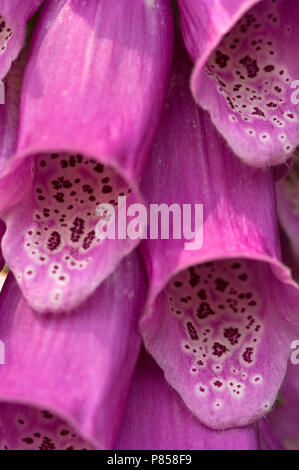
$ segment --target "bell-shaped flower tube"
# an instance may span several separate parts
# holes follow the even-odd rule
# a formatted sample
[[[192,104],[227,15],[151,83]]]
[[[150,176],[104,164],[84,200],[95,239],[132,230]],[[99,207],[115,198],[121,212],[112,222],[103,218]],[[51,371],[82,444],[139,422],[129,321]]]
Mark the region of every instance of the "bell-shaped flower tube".
[[[116,235],[114,239],[103,239],[95,232],[99,217],[96,208],[107,204],[118,207],[118,196],[126,196],[129,202],[140,200],[138,184],[159,120],[167,84],[172,52],[173,26],[169,0],[146,2],[139,0],[114,2],[112,15],[110,0],[58,0],[48,0],[39,18],[31,45],[23,83],[20,116],[20,129],[16,153],[7,161],[0,178],[0,213],[7,225],[2,247],[5,258],[29,304],[36,310],[42,312],[70,311],[82,303],[115,268],[118,262],[140,242]]]
[[[286,370],[291,340],[298,330],[298,308],[299,292],[290,275],[290,271],[281,263],[272,172],[249,167],[234,156],[212,125],[208,115],[196,106],[188,89],[189,63],[176,64],[170,84],[169,93],[161,125],[142,185],[143,190],[154,215],[159,207],[162,227],[170,220],[169,238],[161,233],[159,239],[150,236],[143,243],[142,249],[150,281],[150,292],[146,310],[141,322],[141,329],[146,347],[164,371],[167,380],[179,393],[190,410],[207,426],[218,430],[250,424],[271,410]]]
[[[186,46],[195,64],[191,81],[192,90],[196,100],[210,115],[213,122],[236,154],[244,161],[254,166],[263,166],[276,165],[286,161],[299,143],[298,85],[299,67],[296,59],[299,39],[297,26],[299,18],[298,4],[287,0],[202,0],[178,0],[181,16],[182,31]]]
[[[126,410],[122,424],[115,446],[116,450],[243,450],[255,450],[259,447],[257,430],[255,425],[226,431],[214,431],[201,424],[190,412],[184,404],[179,396],[168,384],[163,375],[162,371],[150,356],[143,352],[140,356],[130,392]]]
[[[75,429],[64,420],[54,414],[53,412],[46,409],[39,409],[34,407],[11,403],[0,404],[1,427],[0,434],[0,450],[11,450],[16,451],[23,450],[93,450],[93,448],[89,443],[85,442]]]
[[[136,251],[123,260],[119,266],[81,307],[67,315],[37,315],[30,307],[22,295],[12,275],[8,277],[0,296],[0,339],[1,351],[0,380],[1,384],[0,397],[0,449],[16,449],[41,447],[47,449],[46,444],[56,439],[59,443],[55,447],[69,446],[70,427],[91,446],[98,449],[107,449],[112,448],[122,417],[131,381],[139,353],[141,341],[138,329],[138,321],[144,305],[146,286],[143,268]],[[39,411],[34,414],[32,407]]]

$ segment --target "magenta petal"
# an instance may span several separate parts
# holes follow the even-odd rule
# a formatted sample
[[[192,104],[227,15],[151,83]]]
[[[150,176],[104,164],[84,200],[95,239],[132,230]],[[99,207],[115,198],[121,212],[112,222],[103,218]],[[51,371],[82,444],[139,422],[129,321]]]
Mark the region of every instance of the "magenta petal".
[[[140,337],[137,326],[145,295],[144,274],[135,252],[130,257],[126,258],[119,267],[95,292],[85,303],[82,308],[63,316],[40,316],[35,314],[24,300],[12,276],[8,279],[1,294],[1,310],[0,337],[5,346],[5,365],[0,367],[0,401],[18,403],[49,410],[73,426],[82,437],[98,448],[111,448],[120,423],[131,379],[140,349]]]
[[[1,0],[0,3],[0,79],[6,75],[11,65],[11,62],[16,59],[24,43],[26,22],[32,16],[42,3],[44,0]]]
[[[282,444],[278,439],[269,421],[268,417],[261,419],[258,424],[259,433],[260,449],[263,450],[285,450],[285,449]]]
[[[289,246],[288,253],[286,253],[288,264],[291,265],[295,272],[298,271],[299,265],[299,157],[296,151],[293,157],[293,167],[289,174],[283,179],[276,184],[276,193],[278,214],[281,225],[289,241]],[[299,275],[295,276],[299,279]]]
[[[33,407],[15,404],[2,403],[0,406],[1,426],[0,431],[0,450],[91,450],[90,445],[82,440],[81,436],[66,422],[48,410],[44,409],[38,409]]]
[[[116,3],[111,16],[111,0],[98,1],[48,0],[37,24],[23,83],[19,141],[16,155],[8,162],[0,180],[1,210],[7,226],[7,232],[3,242],[3,253],[27,300],[34,309],[42,312],[73,310],[115,269],[118,262],[138,244],[139,240],[125,239],[101,240],[96,236],[95,227],[100,218],[94,214],[98,204],[107,203],[117,206],[118,196],[129,196],[127,203],[140,201],[138,182],[159,120],[167,83],[172,53],[172,17],[168,0],[148,3],[141,0]]]
[[[0,219],[0,242],[5,232],[5,226],[4,222]],[[3,258],[1,248],[0,251],[0,271],[3,268],[4,264],[4,260]]]
[[[28,56],[28,47],[24,47],[17,60],[14,61],[9,72],[3,81],[5,90],[5,103],[0,105],[0,179],[1,196],[0,201],[0,207],[6,206],[6,200],[10,200],[12,204],[16,203],[16,197],[21,198],[20,189],[14,185],[10,184],[10,177],[5,175],[9,161],[16,150],[19,124],[19,112],[22,81]],[[18,178],[18,172],[14,175]]]
[[[162,240],[145,240],[143,251],[151,286],[147,308],[141,322],[141,329],[146,347],[164,371],[168,381],[180,394],[188,407],[204,424],[217,429],[246,425],[258,419],[271,409],[284,376],[290,348],[289,326],[298,327],[298,302],[299,292],[291,278],[289,270],[281,264],[280,259],[272,171],[253,169],[236,159],[213,127],[207,114],[197,107],[188,91],[189,66],[184,71],[176,70],[173,76],[162,123],[144,179],[143,188],[149,203],[191,205],[203,203],[203,247],[194,242],[193,250],[184,249],[185,240],[176,239]]]
[[[196,63],[191,82],[193,93],[197,102],[210,113],[213,122],[225,138],[235,153],[244,161],[254,166],[262,166],[275,165],[286,161],[298,144],[299,116],[297,109],[297,81],[299,70],[297,61],[299,9],[287,0],[242,1],[234,0],[217,2],[213,1],[179,0],[182,20],[182,30],[187,48],[191,56]]]
[[[270,448],[269,442],[277,441],[282,448],[290,450],[299,450],[299,381],[298,364],[289,363],[287,373],[279,395],[279,399],[275,408],[267,417],[267,422],[262,422],[259,427],[263,448],[268,449]],[[293,351],[293,353],[298,362],[298,343]]]
[[[20,97],[21,84],[25,66],[26,52],[24,49],[23,52],[18,59],[13,64],[10,71],[4,80],[5,85],[6,103],[0,106],[0,173],[4,170],[7,161],[15,150],[17,137],[18,125],[18,113]],[[5,224],[0,218],[0,243],[5,232]],[[3,258],[1,246],[0,244],[0,271],[2,269],[5,262]],[[10,196],[13,200],[16,190],[16,188],[12,186]]]
[[[282,248],[282,255],[284,263],[291,269],[292,276],[295,281],[299,284],[299,258],[295,256],[291,245],[290,240],[282,228],[280,231],[280,237]]]
[[[247,427],[225,431],[214,431],[201,424],[188,410],[177,393],[167,384],[162,372],[149,355],[142,353],[140,357],[131,387],[127,406],[122,425],[115,446],[116,450],[218,450],[254,450],[258,448],[257,432],[254,426]]]

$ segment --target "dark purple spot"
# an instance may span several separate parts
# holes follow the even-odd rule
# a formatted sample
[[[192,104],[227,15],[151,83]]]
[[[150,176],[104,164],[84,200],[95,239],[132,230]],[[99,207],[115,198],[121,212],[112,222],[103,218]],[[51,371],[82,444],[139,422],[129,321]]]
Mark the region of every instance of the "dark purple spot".
[[[64,193],[60,192],[58,192],[55,196],[54,194],[54,198],[58,201],[56,202],[63,203],[64,201]]]
[[[111,193],[112,191],[112,187],[109,185],[104,185],[102,189],[102,193],[107,194],[107,193]]]
[[[215,61],[217,65],[219,65],[220,68],[224,68],[226,67],[228,62],[231,59],[227,55],[222,53],[221,51],[217,50],[216,53],[216,59]]]
[[[200,319],[204,319],[208,317],[210,315],[215,315],[215,312],[211,309],[210,305],[206,302],[202,302],[197,310],[197,317]]]
[[[89,232],[85,238],[84,237],[83,244],[83,248],[86,250],[90,247],[92,243],[95,238],[95,232],[94,230],[90,232]]]
[[[239,63],[245,66],[247,73],[248,78],[253,78],[257,76],[259,69],[259,68],[257,65],[257,61],[254,59],[253,59],[248,55],[239,61]]]
[[[105,167],[101,164],[99,163],[94,167],[94,171],[99,172],[97,173],[102,173],[104,168]]]
[[[273,71],[275,68],[273,65],[268,65],[266,66],[265,66],[263,70],[268,73]]]
[[[207,295],[205,290],[203,289],[202,289],[197,293],[198,297],[202,300],[206,300],[207,299]]]
[[[214,382],[214,387],[215,385],[218,389],[219,388],[223,385],[221,381],[217,380]]]
[[[33,443],[34,441],[32,438],[28,437],[22,439],[23,441],[24,442],[29,445]]]
[[[42,444],[39,446],[39,450],[55,450],[55,445],[51,440],[51,439],[45,436],[43,439]]]
[[[251,347],[247,347],[245,351],[243,352],[242,357],[244,361],[248,363],[252,363],[254,361],[252,360],[253,348]]]
[[[228,351],[229,351],[226,346],[218,342],[215,342],[213,345],[213,350],[212,354],[215,356],[220,357]]]
[[[73,226],[70,228],[71,234],[71,239],[73,242],[77,242],[79,241],[81,236],[84,232],[84,221],[82,218],[76,217],[73,222]]]
[[[44,418],[49,419],[53,418],[53,416],[50,412],[46,410],[42,410],[41,413]]]
[[[216,290],[223,292],[224,292],[229,283],[229,282],[222,279],[221,278],[217,278],[215,281],[216,286]]]
[[[265,117],[265,115],[263,111],[261,109],[257,107],[253,107],[254,112],[250,113],[253,115],[262,116],[260,117]]]
[[[58,248],[61,243],[61,238],[60,234],[56,231],[53,231],[50,236],[47,243],[47,248],[51,251],[53,251]]]
[[[192,322],[188,321],[186,325],[188,330],[189,335],[192,341],[193,340],[198,340],[199,338],[196,329],[192,323]]]

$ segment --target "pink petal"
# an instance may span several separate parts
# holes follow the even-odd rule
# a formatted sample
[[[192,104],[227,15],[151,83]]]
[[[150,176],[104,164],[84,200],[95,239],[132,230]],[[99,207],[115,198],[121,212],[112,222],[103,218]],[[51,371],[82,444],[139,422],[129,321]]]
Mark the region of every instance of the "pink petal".
[[[1,294],[1,312],[0,337],[5,347],[5,365],[0,366],[0,402],[19,404],[45,409],[69,423],[81,437],[97,448],[111,448],[120,424],[128,391],[140,348],[140,337],[137,326],[145,295],[145,284],[143,272],[136,253],[123,261],[119,267],[95,292],[85,303],[83,307],[66,316],[40,316],[33,312],[24,299],[12,276],[10,275]]]
[[[191,56],[196,63],[191,80],[192,91],[197,102],[210,113],[213,122],[236,154],[244,161],[254,166],[263,166],[276,165],[288,160],[292,152],[298,144],[299,116],[297,110],[297,87],[296,82],[299,71],[297,61],[298,37],[297,30],[299,10],[293,7],[292,3],[286,0],[242,1],[231,0],[227,2],[178,0],[181,10],[182,30],[187,48]]]
[[[32,44],[23,85],[19,140],[17,154],[8,161],[0,181],[0,209],[8,228],[3,243],[3,252],[9,266],[14,273],[24,295],[32,307],[41,312],[72,310],[82,303],[115,268],[118,262],[138,244],[139,240],[123,239],[111,240],[96,238],[95,227],[100,218],[94,214],[98,204],[107,203],[117,205],[118,195],[128,195],[128,204],[141,200],[138,183],[159,119],[165,93],[172,52],[172,20],[169,1],[148,4],[142,0],[134,0],[127,4],[118,1],[111,16],[111,1],[48,0],[42,12]]]
[[[179,392],[186,404],[203,423],[215,429],[224,429],[248,424],[258,419],[271,409],[286,370],[287,359],[290,352],[290,336],[295,335],[298,328],[298,290],[291,278],[289,270],[281,264],[272,173],[248,167],[233,156],[212,125],[207,114],[197,108],[188,91],[189,66],[177,66],[172,77],[169,94],[160,129],[144,179],[143,188],[149,203],[191,205],[194,214],[194,204],[203,203],[203,247],[198,246],[194,239],[194,250],[185,250],[183,239],[155,240],[145,240],[143,251],[151,286],[146,312],[141,322],[141,329],[146,347],[162,368],[169,383]]]
[[[242,450],[253,450],[258,448],[257,432],[254,426],[247,427],[225,431],[214,431],[207,428],[194,417],[185,406],[179,396],[167,383],[162,372],[150,356],[143,352],[140,357],[130,391],[128,403],[121,428],[115,446],[116,450]]]
[[[296,151],[293,157],[293,164],[292,169],[287,176],[276,184],[276,191],[277,205],[279,220],[288,240],[284,243],[289,245],[288,253],[286,253],[286,257],[288,264],[292,267],[295,276],[299,279],[298,275],[296,276],[296,272],[299,271],[299,157]]]
[[[12,61],[16,59],[24,43],[26,23],[28,20],[35,12],[43,2],[43,0],[0,0],[0,79],[2,79],[7,73],[11,65]]]
[[[28,47],[24,47],[17,60],[14,61],[9,72],[3,81],[5,90],[5,104],[0,104],[0,133],[1,137],[0,142],[0,167],[1,181],[3,177],[4,183],[1,182],[1,199],[0,206],[4,205],[6,197],[12,201],[15,201],[15,196],[21,191],[11,184],[10,187],[5,186],[5,182],[4,175],[9,161],[16,149],[19,123],[19,112],[22,82],[28,55]],[[9,182],[8,177],[6,182]]]

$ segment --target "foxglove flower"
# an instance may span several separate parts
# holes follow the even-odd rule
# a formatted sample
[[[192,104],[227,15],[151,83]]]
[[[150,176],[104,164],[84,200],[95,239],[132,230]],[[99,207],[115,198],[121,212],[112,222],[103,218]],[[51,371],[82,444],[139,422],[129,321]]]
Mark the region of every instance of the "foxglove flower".
[[[274,407],[272,412],[264,419],[260,421],[259,426],[260,445],[262,449],[269,450],[299,450],[299,429],[298,422],[299,388],[298,361],[299,357],[298,348],[298,338],[291,344],[291,353],[289,362],[287,372]],[[280,238],[281,240],[283,257],[284,261],[291,269],[294,279],[299,282],[299,260],[293,250],[290,240],[283,230],[281,232]],[[278,196],[284,194],[283,188],[283,184],[279,183],[281,191],[278,192]],[[286,186],[291,182],[295,182],[292,176]]]
[[[66,315],[38,315],[32,310],[23,297],[11,273],[3,288],[0,299],[0,337],[5,347],[5,365],[0,365],[0,414],[1,418],[0,435],[0,449],[14,449],[44,447],[49,440],[58,448],[69,446],[70,426],[94,448],[103,449],[112,448],[124,410],[127,395],[139,352],[141,341],[138,329],[138,321],[144,304],[146,289],[144,273],[136,251],[122,261],[115,272],[101,284],[83,306]],[[76,440],[76,445],[82,448],[81,441]],[[30,407],[40,410],[35,412]]]
[[[251,168],[235,158],[211,124],[208,115],[197,107],[188,91],[188,76],[191,69],[180,61],[171,80],[170,90],[161,125],[142,185],[148,201],[157,204],[203,204],[203,245],[200,250],[184,250],[184,239],[145,240],[142,248],[150,282],[150,292],[146,310],[141,322],[141,330],[146,347],[164,371],[167,380],[181,395],[185,403],[201,422],[214,429],[223,429],[246,425],[258,419],[271,409],[284,376],[290,349],[290,342],[298,327],[298,291],[288,269],[281,264],[272,171]],[[198,231],[194,236],[194,248],[198,237]]]
[[[2,246],[6,261],[16,278],[26,299],[35,310],[42,312],[70,311],[82,303],[113,270],[119,261],[137,245],[138,240],[122,239],[110,240],[97,238],[94,227],[100,219],[95,214],[96,205],[107,203],[118,205],[118,195],[128,195],[128,203],[141,199],[138,184],[159,119],[168,77],[172,50],[172,20],[169,2],[165,0],[155,3],[136,0],[129,2],[116,1],[111,15],[111,2],[107,0],[98,1],[48,0],[40,15],[33,39],[23,81],[19,131],[16,152],[5,163],[0,180],[0,212],[7,226]]]
[[[140,356],[130,391],[128,402],[120,432],[115,445],[115,449],[120,450],[238,450],[254,450],[259,448],[256,426],[252,426],[224,431],[214,431],[205,427],[190,412],[186,407],[177,393],[167,384],[162,372],[151,357],[144,352]]]
[[[0,406],[1,421],[0,440],[0,449],[3,450],[63,450],[92,450],[90,444],[84,441],[81,436],[76,433],[78,432],[62,419],[54,415],[51,411],[44,409],[41,410],[28,406],[7,403]]]
[[[7,74],[12,62],[18,55],[23,45],[25,36],[26,23],[28,20],[40,6],[43,2],[43,0],[1,0],[0,3],[0,80]]]
[[[210,113],[211,119],[236,154],[244,161],[255,166],[275,165],[287,161],[293,151],[298,144],[299,118],[297,108],[299,67],[297,62],[298,28],[299,11],[297,2],[285,0],[202,0],[178,0],[181,16],[182,31],[187,49],[195,64],[191,81],[192,91],[197,102]]]
[[[30,46],[22,49],[26,22],[43,1],[0,1],[0,79],[4,77],[6,103],[0,107],[0,214],[7,228],[2,240],[1,269],[6,261],[11,270],[0,296],[0,449],[248,449],[297,447],[298,443],[292,408],[297,406],[297,381],[289,367],[285,386],[281,388],[294,338],[298,337],[299,288],[281,259],[276,200],[281,221],[284,260],[292,269],[298,243],[296,153],[298,124],[296,78],[297,13],[287,0],[178,0],[184,41],[195,66],[190,82],[195,102],[189,87],[192,65],[178,45],[163,115],[173,49],[173,24],[169,0],[133,0],[129,2],[101,0],[47,0],[41,10]],[[123,208],[120,196],[126,196],[128,205],[137,202],[160,205],[160,210],[174,213],[168,220],[173,235],[145,240],[136,251],[140,239],[127,237],[120,219],[116,239],[101,238],[95,228],[100,218],[96,209],[106,203]],[[279,409],[278,391],[289,407]],[[149,279],[149,292],[140,256],[141,252]],[[179,223],[184,236],[173,237]],[[289,421],[276,431],[280,419]],[[203,229],[199,221],[203,203]],[[287,176],[275,186],[274,180]],[[0,224],[0,239],[5,230]],[[293,172],[285,175],[293,163]]]

